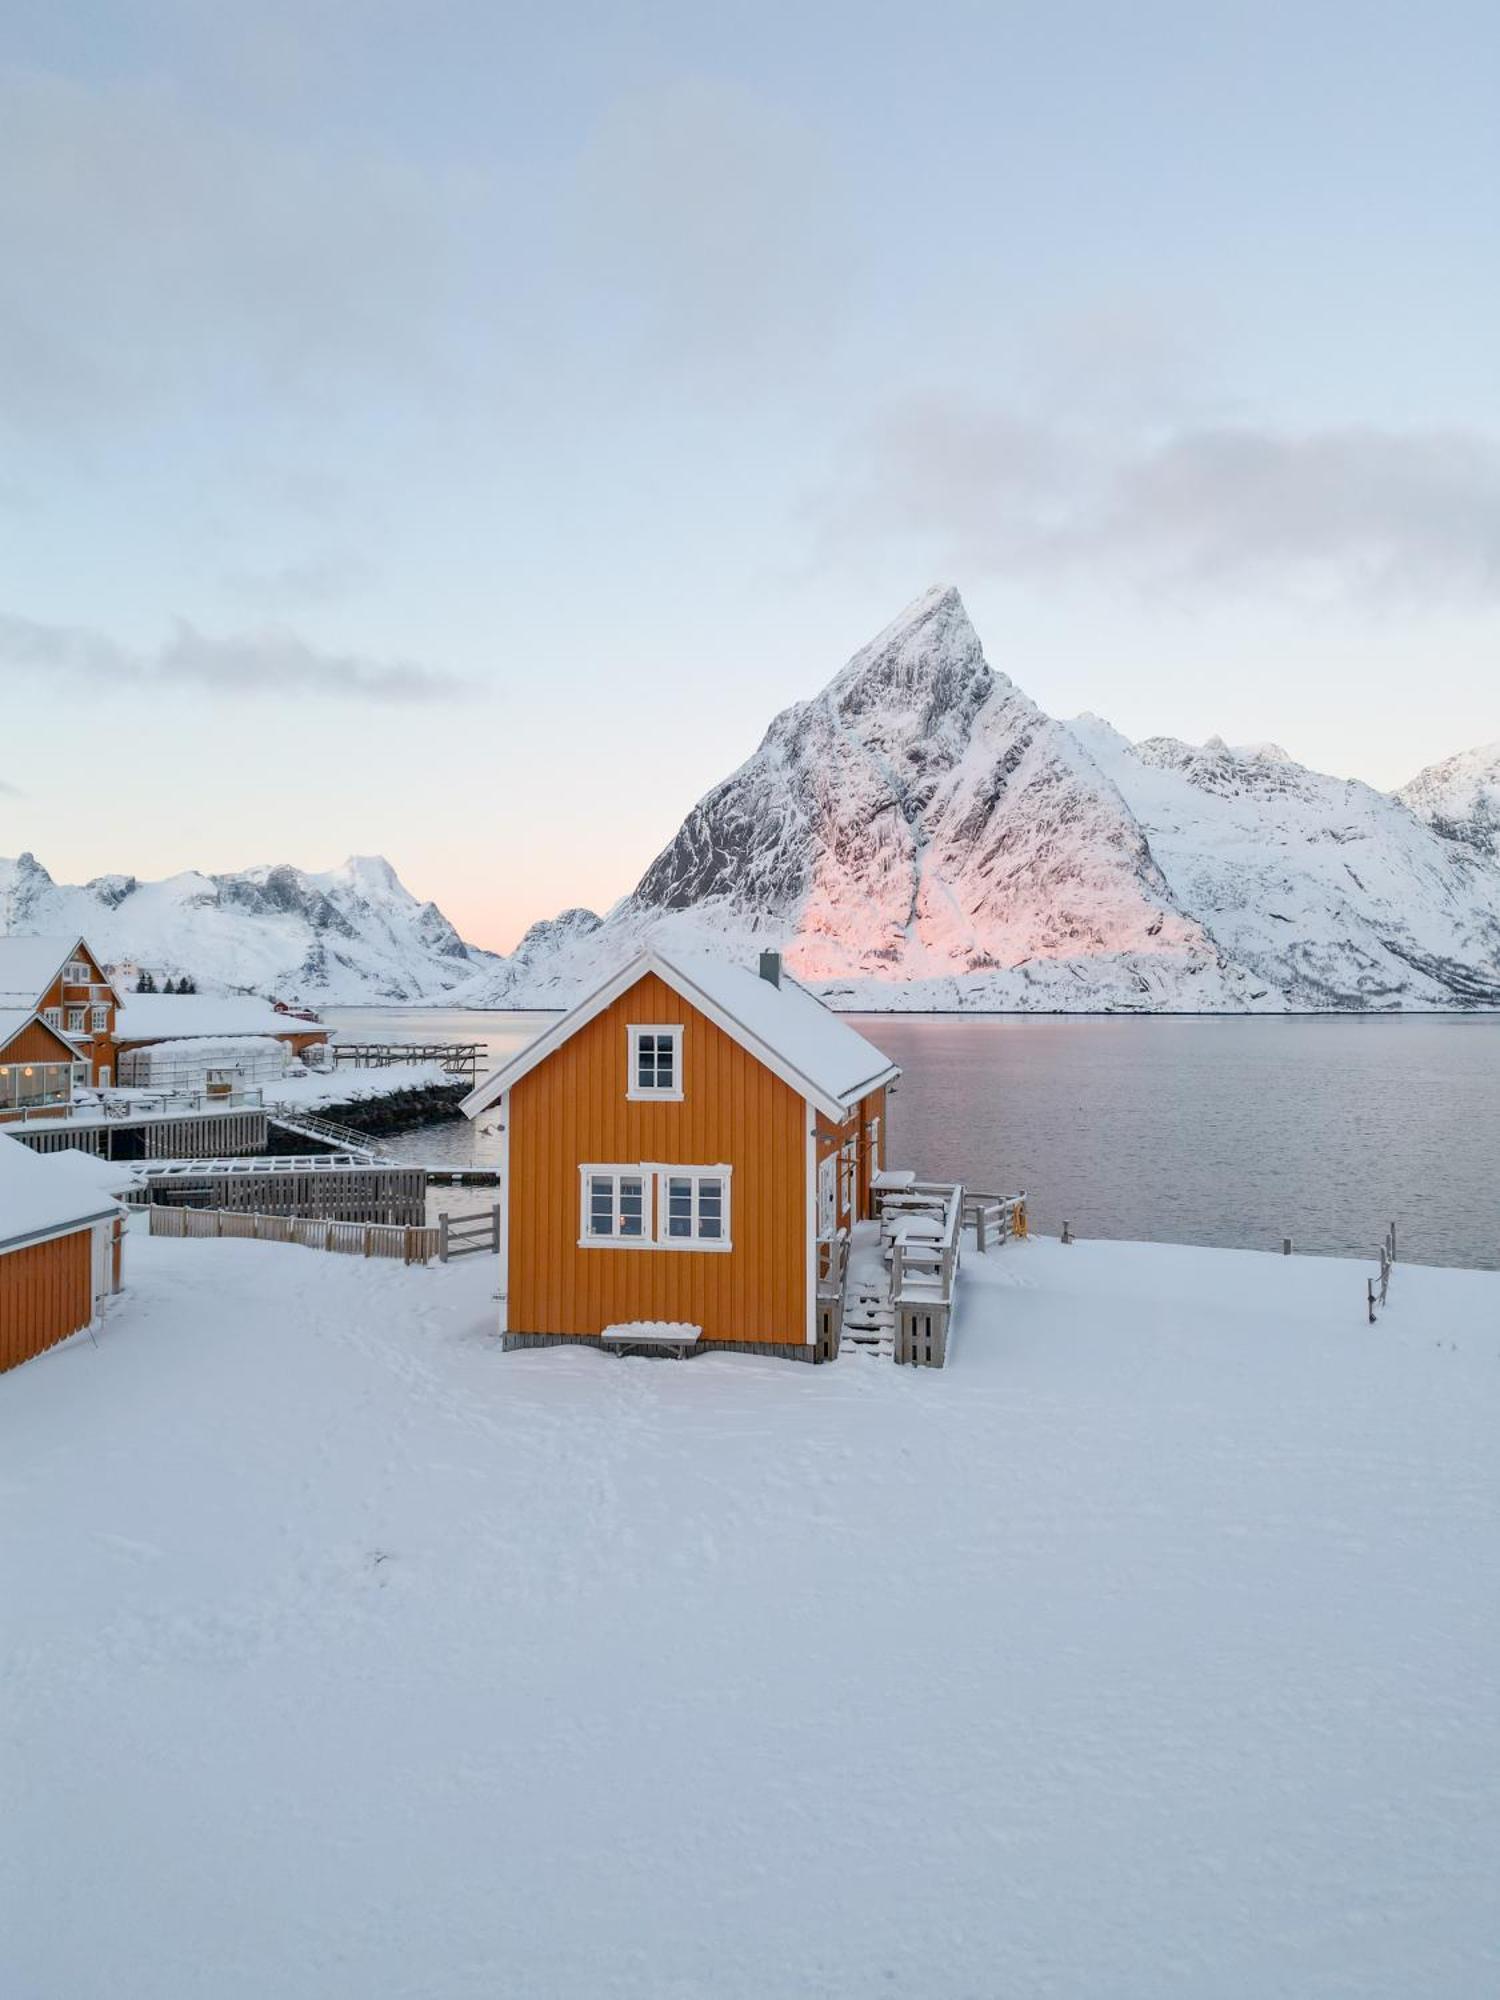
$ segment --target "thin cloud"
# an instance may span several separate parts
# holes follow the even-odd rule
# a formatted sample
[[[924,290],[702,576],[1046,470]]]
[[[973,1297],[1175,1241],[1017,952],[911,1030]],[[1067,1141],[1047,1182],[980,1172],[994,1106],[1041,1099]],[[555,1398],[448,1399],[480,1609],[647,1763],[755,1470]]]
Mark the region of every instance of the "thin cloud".
[[[21,798],[26,796],[19,787],[0,777],[0,796],[15,798]]]
[[[604,322],[637,360],[674,381],[685,369],[700,385],[781,379],[788,370],[803,372],[826,352],[846,316],[858,255],[847,213],[845,177],[825,139],[814,127],[750,91],[704,78],[682,78],[622,98],[602,120],[577,168],[571,219],[580,265],[597,297]]]
[[[819,511],[826,538],[834,547],[881,536],[924,539],[939,560],[966,572],[1030,577],[1088,567],[1152,586],[1197,590],[1300,589],[1376,602],[1491,602],[1500,597],[1500,441],[1479,432],[1354,426],[1297,432],[1248,423],[1184,425],[1153,437],[1093,431],[995,409],[935,401],[905,405],[886,414],[867,434],[839,491],[826,495]]]
[[[415,703],[446,700],[464,691],[468,684],[457,676],[408,661],[385,661],[320,650],[283,626],[219,636],[206,634],[184,619],[176,621],[170,638],[150,652],[140,652],[90,628],[46,624],[0,613],[0,663],[105,681],[121,688],[161,688],[190,685],[216,692],[249,697],[296,694],[339,700]]]

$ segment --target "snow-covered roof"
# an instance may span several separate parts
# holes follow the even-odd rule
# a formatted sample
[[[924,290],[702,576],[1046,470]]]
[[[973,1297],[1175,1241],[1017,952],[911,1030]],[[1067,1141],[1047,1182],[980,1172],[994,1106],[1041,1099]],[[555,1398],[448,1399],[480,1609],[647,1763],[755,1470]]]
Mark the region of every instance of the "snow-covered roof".
[[[29,935],[0,935],[0,1002],[11,1004],[26,1002],[34,1004],[53,982],[62,968],[84,941],[76,935],[33,936]]]
[[[293,1033],[305,1033],[317,1025],[276,1011],[270,1002],[256,996],[220,996],[160,994],[130,994],[117,1015],[116,1037],[119,1042],[173,1040],[183,1038],[265,1035],[286,1036]]]
[[[270,1034],[233,1036],[194,1035],[148,1043],[149,1059],[174,1058],[211,1065],[218,1062],[230,1065],[238,1058],[274,1054],[286,1060],[288,1053],[286,1042]]]
[[[472,1119],[644,976],[653,973],[830,1118],[839,1122],[863,1095],[892,1080],[900,1072],[881,1051],[784,971],[776,984],[750,968],[703,952],[651,950],[636,957],[538,1038],[483,1081],[460,1105]]]
[[[36,1022],[65,1047],[72,1054],[77,1054],[60,1030],[50,1028],[41,1018],[33,1005],[18,1006],[0,1006],[0,1051],[18,1034],[31,1023]]]
[[[119,1205],[101,1183],[100,1169],[115,1174],[109,1163],[87,1158],[73,1149],[42,1155],[0,1131],[0,1250],[12,1250],[27,1242],[61,1234],[114,1214]]]

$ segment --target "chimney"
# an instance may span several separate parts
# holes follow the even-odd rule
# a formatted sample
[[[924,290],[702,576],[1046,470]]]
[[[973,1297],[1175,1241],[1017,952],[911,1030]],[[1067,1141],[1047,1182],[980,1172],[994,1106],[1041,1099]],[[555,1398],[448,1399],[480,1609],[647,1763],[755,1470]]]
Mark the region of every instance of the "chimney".
[[[780,951],[761,951],[759,962],[760,977],[776,987],[780,987],[782,962]]]

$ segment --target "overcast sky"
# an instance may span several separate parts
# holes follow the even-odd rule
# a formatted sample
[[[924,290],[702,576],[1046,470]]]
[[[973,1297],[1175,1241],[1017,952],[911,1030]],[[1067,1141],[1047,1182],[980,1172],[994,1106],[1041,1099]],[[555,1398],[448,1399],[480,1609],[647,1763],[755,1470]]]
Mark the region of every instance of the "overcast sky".
[[[932,581],[958,583],[992,660],[1056,715],[1094,709],[1129,733],[1278,741],[1307,763],[1389,787],[1450,752],[1500,736],[1500,9],[1484,4],[923,4],[452,4],[7,1],[0,51],[0,854],[30,847],[60,880],[383,852],[473,940],[505,948],[534,917],[624,892],[699,794],[752,750],[773,710],[816,690],[854,649]]]

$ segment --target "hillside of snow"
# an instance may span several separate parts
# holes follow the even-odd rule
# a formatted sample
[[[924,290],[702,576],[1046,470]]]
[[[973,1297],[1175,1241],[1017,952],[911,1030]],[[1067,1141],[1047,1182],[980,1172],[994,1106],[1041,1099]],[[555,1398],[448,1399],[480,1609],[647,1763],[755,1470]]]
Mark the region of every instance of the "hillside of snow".
[[[1500,869],[1486,831],[1499,794],[1494,768],[1448,787],[1449,815],[1467,812],[1464,834],[1430,808],[1305,769],[1271,744],[1238,751],[1160,739],[1134,746],[1097,718],[1055,721],[988,661],[956,590],[936,589],[918,600],[839,672],[819,696],[778,715],[754,755],[695,806],[635,889],[601,921],[585,911],[536,927],[509,961],[477,982],[474,994],[502,1005],[561,1006],[654,936],[708,942],[746,958],[764,946],[783,948],[794,971],[838,1004],[861,1008],[1194,1011],[1500,1006]]]
[[[353,857],[334,870],[316,874],[283,865],[212,876],[188,871],[155,883],[112,874],[76,887],[58,885],[30,853],[14,861],[0,860],[0,933],[82,934],[109,964],[150,968],[158,981],[188,973],[202,992],[255,992],[277,999],[334,1003],[451,1001],[496,959],[465,944],[435,904],[414,898],[382,857]]]
[[[949,1367],[910,1372],[858,1355],[821,1368],[727,1356],[676,1364],[573,1350],[499,1353],[490,1259],[420,1270],[253,1242],[155,1242],[130,1232],[126,1290],[101,1327],[0,1378],[0,1455],[9,1526],[0,1543],[5,1991],[18,1998],[485,2000],[617,2000],[1109,1995],[1111,2000],[1476,1996],[1496,1990],[1500,1793],[1494,1440],[1500,1421],[1500,1276],[1399,1265],[1380,1325],[1364,1323],[1365,1264],[1158,1246],[1033,1241],[965,1262]]]
[[[1480,855],[1500,862],[1500,741],[1459,754],[1423,770],[1397,793],[1398,798],[1445,839],[1466,845]]]

